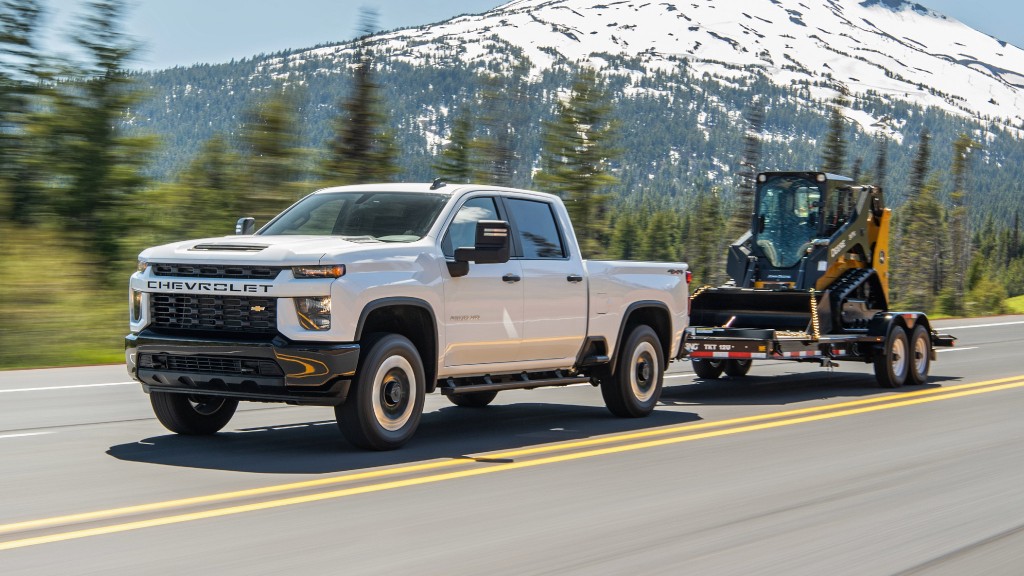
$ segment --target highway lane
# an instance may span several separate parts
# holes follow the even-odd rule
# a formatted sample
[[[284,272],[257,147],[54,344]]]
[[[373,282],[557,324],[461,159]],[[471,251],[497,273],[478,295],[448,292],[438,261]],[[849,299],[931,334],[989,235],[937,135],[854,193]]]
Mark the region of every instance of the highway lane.
[[[0,525],[230,492],[231,497],[116,513],[106,518],[67,519],[42,527],[0,533],[0,542],[136,523],[159,523],[183,514],[214,515],[243,505],[255,508],[225,515],[0,551],[0,574],[118,573],[141,567],[145,573],[174,573],[203,564],[226,574],[353,572],[478,573],[621,573],[627,569],[650,573],[896,573],[920,568],[927,573],[979,573],[978,567],[1024,572],[1022,541],[1020,411],[1024,396],[1024,378],[1019,356],[1024,333],[1024,316],[939,322],[961,339],[956,349],[942,352],[932,371],[936,384],[954,391],[969,383],[1011,378],[950,399],[942,389],[884,391],[874,387],[868,366],[843,364],[832,373],[810,365],[765,361],[743,380],[695,384],[686,364],[674,364],[660,408],[650,419],[618,420],[607,416],[597,391],[587,387],[501,393],[498,405],[482,410],[460,410],[434,394],[417,439],[401,452],[382,454],[356,452],[343,443],[327,409],[252,405],[215,438],[194,439],[169,436],[152,417],[145,396],[115,367],[0,373],[0,459],[3,463]],[[787,416],[768,415],[820,407],[824,412]],[[913,398],[929,402],[889,407],[893,401]],[[274,488],[305,481],[327,484]],[[566,441],[605,443],[562,447]],[[262,494],[237,494],[246,489],[272,490]],[[489,455],[481,462],[460,455]]]

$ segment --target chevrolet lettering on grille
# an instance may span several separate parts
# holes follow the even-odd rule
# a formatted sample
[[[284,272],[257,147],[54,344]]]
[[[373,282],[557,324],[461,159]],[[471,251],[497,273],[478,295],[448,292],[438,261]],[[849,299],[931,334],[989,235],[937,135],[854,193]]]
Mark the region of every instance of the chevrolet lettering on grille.
[[[147,288],[155,290],[173,290],[177,291],[182,290],[206,292],[251,293],[268,293],[272,285],[265,284],[261,284],[226,282],[199,282],[177,281],[167,281],[151,280],[147,282]]]

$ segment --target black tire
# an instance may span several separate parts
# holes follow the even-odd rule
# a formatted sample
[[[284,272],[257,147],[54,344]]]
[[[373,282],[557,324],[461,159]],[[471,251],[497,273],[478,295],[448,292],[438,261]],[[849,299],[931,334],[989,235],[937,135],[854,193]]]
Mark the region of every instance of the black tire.
[[[718,379],[722,374],[725,367],[725,361],[721,360],[705,359],[691,359],[692,367],[697,376],[703,379]]]
[[[660,397],[663,383],[663,353],[658,336],[649,326],[641,325],[633,329],[620,347],[615,373],[600,380],[600,386],[606,406],[614,415],[622,417],[642,417],[652,412]]]
[[[375,450],[391,450],[399,448],[412,438],[420,422],[425,396],[425,372],[417,349],[406,337],[396,334],[386,334],[368,339],[358,367],[356,377],[345,403],[334,408],[338,425],[346,439],[354,446]]]
[[[743,377],[747,375],[752,365],[752,360],[747,359],[745,360],[726,360],[724,363],[724,373],[731,377]]]
[[[930,367],[931,345],[931,336],[928,329],[923,324],[918,324],[912,332],[909,343],[910,363],[909,372],[910,378],[907,384],[922,385],[927,384]]]
[[[489,391],[485,392],[474,392],[448,395],[447,397],[450,402],[456,406],[472,408],[479,408],[487,406],[494,400],[497,395],[498,391]]]
[[[877,381],[880,386],[887,388],[897,388],[902,386],[907,382],[911,364],[911,357],[906,330],[899,326],[893,326],[890,330],[884,344],[884,352],[874,357],[874,369]]]
[[[221,397],[160,392],[150,392],[150,400],[155,414],[160,422],[170,431],[185,435],[211,435],[221,430],[231,420],[239,401]]]

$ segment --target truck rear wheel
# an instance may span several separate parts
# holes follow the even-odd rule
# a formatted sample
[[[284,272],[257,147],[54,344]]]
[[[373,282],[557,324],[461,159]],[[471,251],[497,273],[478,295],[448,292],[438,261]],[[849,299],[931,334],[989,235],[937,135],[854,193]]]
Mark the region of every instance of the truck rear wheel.
[[[187,435],[211,435],[222,429],[231,419],[238,405],[238,401],[221,397],[160,392],[155,391],[150,393],[150,400],[155,414],[162,425],[172,432]]]
[[[392,450],[400,447],[411,439],[420,422],[425,396],[425,373],[418,351],[408,339],[398,334],[387,334],[370,338],[365,348],[365,355],[361,358],[355,381],[345,403],[334,408],[338,425],[346,439],[356,447],[377,450]]]
[[[743,377],[747,375],[752,365],[752,360],[746,359],[748,360],[726,360],[724,363],[724,370],[725,374],[731,377]]]
[[[649,326],[641,325],[633,329],[620,349],[615,373],[601,380],[600,384],[603,397],[607,407],[614,415],[622,417],[640,417],[648,415],[655,407],[660,396],[663,382],[663,353],[657,334]]]
[[[691,362],[693,370],[699,378],[706,379],[718,379],[722,374],[725,367],[725,361],[721,360],[703,359],[692,359]]]
[[[478,408],[488,406],[495,398],[498,391],[489,391],[485,392],[474,392],[448,395],[447,398],[453,404],[461,407]]]
[[[895,388],[903,386],[906,382],[910,371],[912,355],[909,348],[907,334],[902,327],[893,325],[890,329],[889,333],[885,341],[883,353],[876,355],[874,359],[874,369],[877,380],[880,386],[888,388]]]
[[[927,383],[930,366],[931,346],[931,336],[927,328],[920,323],[915,326],[910,338],[910,358],[911,362],[910,371],[910,384],[923,385]]]

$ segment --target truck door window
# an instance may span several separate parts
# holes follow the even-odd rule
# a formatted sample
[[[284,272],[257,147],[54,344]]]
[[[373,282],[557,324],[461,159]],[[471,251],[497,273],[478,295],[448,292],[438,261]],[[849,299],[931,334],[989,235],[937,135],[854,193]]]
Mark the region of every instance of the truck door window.
[[[499,219],[494,199],[490,197],[478,197],[467,200],[456,214],[454,218],[442,240],[442,251],[447,258],[454,258],[454,249],[462,247],[474,247],[476,223],[481,220],[495,220]]]
[[[515,224],[515,228],[525,259],[560,259],[565,258],[565,251],[556,221],[550,205],[545,202],[506,198],[505,203]]]

